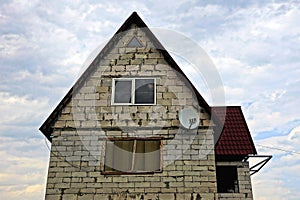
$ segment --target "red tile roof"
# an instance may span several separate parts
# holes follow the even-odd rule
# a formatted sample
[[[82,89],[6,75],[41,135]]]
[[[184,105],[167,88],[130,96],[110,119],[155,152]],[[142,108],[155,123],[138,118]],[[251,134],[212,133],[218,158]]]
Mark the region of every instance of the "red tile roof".
[[[212,111],[220,120],[225,119],[224,126],[220,136],[215,146],[215,152],[216,156],[245,156],[249,154],[257,154],[252,138],[240,106],[229,106],[227,107],[212,107]]]

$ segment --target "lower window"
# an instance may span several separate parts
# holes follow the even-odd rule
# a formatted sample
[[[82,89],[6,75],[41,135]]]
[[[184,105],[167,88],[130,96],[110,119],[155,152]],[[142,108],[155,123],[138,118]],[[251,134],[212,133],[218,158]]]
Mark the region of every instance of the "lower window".
[[[105,154],[104,163],[104,173],[144,173],[157,172],[161,171],[161,140],[151,140],[131,139],[126,140],[111,140],[106,142]]]
[[[237,167],[235,166],[217,166],[216,170],[217,178],[217,187],[218,193],[237,193],[239,192],[237,174]]]

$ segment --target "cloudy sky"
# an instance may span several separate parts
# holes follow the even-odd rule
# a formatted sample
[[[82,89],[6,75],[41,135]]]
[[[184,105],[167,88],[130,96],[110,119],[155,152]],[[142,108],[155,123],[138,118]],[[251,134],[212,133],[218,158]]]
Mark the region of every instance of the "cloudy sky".
[[[51,1],[27,0],[1,0],[0,9],[0,154],[1,158],[0,171],[0,198],[13,200],[22,199],[42,199],[44,196],[48,164],[49,151],[43,135],[37,130],[43,122],[74,83],[85,60],[96,47],[109,39],[133,11],[136,11],[150,28],[163,28],[178,32],[193,40],[206,51],[218,70],[224,86],[227,105],[241,105],[257,148],[260,154],[272,154],[273,158],[262,171],[252,177],[255,200],[273,199],[299,199],[300,193],[300,103],[300,1],[273,1],[269,0],[251,1],[202,1],[184,0],[174,1],[170,0],[158,1],[107,1],[55,0]]]

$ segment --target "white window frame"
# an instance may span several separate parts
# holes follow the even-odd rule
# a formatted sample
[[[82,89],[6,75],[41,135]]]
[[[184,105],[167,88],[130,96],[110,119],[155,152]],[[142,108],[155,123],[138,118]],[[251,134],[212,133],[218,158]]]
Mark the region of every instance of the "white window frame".
[[[147,105],[156,105],[156,78],[152,77],[135,77],[133,78],[113,78],[112,81],[112,92],[111,105],[136,105],[140,106]],[[135,80],[139,80],[137,79],[153,79],[154,81],[154,103],[150,103],[136,104],[135,101]],[[131,81],[131,103],[116,103],[114,102],[115,94],[115,81]]]

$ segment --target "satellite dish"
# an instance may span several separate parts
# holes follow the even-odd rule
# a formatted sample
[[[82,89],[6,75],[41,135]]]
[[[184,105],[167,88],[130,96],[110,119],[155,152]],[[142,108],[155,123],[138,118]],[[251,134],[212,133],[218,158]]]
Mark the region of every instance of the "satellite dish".
[[[184,128],[189,129],[194,129],[198,127],[199,123],[199,118],[198,114],[195,109],[191,108],[185,108],[180,111],[179,112],[179,119],[180,123]]]

